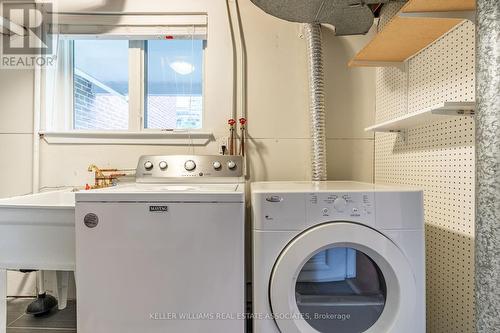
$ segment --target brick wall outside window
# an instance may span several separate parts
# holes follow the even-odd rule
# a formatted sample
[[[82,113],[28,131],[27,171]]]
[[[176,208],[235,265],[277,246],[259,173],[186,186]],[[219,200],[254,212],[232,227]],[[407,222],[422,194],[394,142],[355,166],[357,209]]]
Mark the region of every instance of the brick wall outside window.
[[[74,74],[74,128],[81,130],[124,130],[128,129],[129,114],[127,97],[116,92],[113,93],[111,88],[107,91],[82,76]],[[162,129],[202,128],[202,112],[203,96],[195,96],[155,95],[149,95],[147,101],[147,128]]]
[[[85,78],[75,74],[74,77],[74,129],[90,130],[95,129],[124,130],[128,129],[128,103],[126,97],[120,95],[107,92]]]

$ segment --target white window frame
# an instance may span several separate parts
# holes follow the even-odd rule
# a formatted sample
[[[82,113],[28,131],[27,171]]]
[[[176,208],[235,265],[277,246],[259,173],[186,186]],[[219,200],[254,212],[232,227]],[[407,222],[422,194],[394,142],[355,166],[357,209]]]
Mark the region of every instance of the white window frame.
[[[143,131],[144,127],[143,125],[146,108],[146,75],[145,70],[147,70],[146,66],[147,56],[145,50],[145,41],[130,40],[129,43],[129,131]]]
[[[62,105],[57,101],[60,114],[56,115],[57,121],[56,127],[63,130],[51,131],[41,130],[40,134],[48,143],[61,144],[69,143],[110,144],[144,144],[189,145],[205,145],[214,138],[213,133],[206,131],[206,112],[205,98],[203,98],[202,128],[181,130],[173,129],[145,129],[145,121],[147,85],[146,77],[147,63],[146,40],[155,39],[160,36],[173,35],[179,38],[195,37],[207,41],[207,16],[198,14],[192,15],[99,15],[65,14],[58,16],[57,32],[63,39],[129,39],[129,130],[97,130],[91,131],[74,129],[73,80],[73,44],[69,43],[68,71],[65,75],[65,86],[71,93],[64,100]],[[41,91],[46,93],[45,76],[42,70],[41,81],[36,83],[42,85]],[[48,113],[45,109],[46,103],[42,103],[42,123],[46,124],[45,118]],[[205,75],[203,75],[203,91],[206,84]],[[204,51],[203,62],[205,68],[206,60]]]

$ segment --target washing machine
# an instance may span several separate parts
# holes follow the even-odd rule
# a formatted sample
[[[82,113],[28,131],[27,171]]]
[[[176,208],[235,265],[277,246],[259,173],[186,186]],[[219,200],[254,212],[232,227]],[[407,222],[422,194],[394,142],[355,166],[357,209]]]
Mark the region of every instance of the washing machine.
[[[253,325],[255,333],[403,333],[425,333],[425,253],[422,190],[351,182],[263,182],[252,184],[253,254]]]
[[[245,195],[242,158],[238,156],[143,156],[138,163],[136,181],[106,189],[80,192],[76,193],[76,259],[78,332],[83,333],[198,333],[245,332],[245,318],[241,315],[245,310],[244,246],[245,206]]]

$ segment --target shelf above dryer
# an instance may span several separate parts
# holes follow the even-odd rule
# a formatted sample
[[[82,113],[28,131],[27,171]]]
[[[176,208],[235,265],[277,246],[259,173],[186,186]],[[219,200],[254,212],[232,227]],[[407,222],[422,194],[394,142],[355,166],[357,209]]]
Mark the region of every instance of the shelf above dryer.
[[[472,116],[475,112],[475,102],[443,102],[435,106],[388,121],[366,128],[365,131],[380,132],[400,132],[407,129],[419,126],[432,121],[438,121],[447,120],[459,116]]]
[[[476,7],[476,0],[442,0],[438,1],[434,0],[409,0],[401,10],[401,14],[420,13],[423,15],[431,15],[435,13],[441,13],[443,18],[447,14],[455,17],[455,13],[462,13],[461,15],[466,18],[470,15],[467,14],[475,11]]]
[[[474,20],[475,0],[444,0],[440,1],[430,0],[410,0],[374,38],[371,42],[362,49],[349,63],[349,67],[401,67],[409,59],[432,44],[466,19]]]

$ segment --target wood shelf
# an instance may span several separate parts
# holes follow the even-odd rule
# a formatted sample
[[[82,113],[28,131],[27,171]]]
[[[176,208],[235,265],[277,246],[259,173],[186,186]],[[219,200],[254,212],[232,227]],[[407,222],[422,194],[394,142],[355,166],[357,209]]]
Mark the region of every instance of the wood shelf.
[[[432,0],[411,0],[402,8],[401,12],[405,13],[428,12],[441,12],[464,11],[472,11],[476,9],[476,0],[438,0],[440,1]]]
[[[398,132],[424,124],[429,122],[436,121],[448,120],[458,116],[472,116],[475,112],[475,102],[444,102],[429,108],[413,113],[366,128],[365,131],[380,132]]]
[[[475,0],[410,0],[371,42],[362,49],[349,63],[349,67],[400,67],[406,61],[430,45],[464,21],[468,14],[461,17],[461,12],[469,13],[475,9]],[[459,18],[451,18],[456,15]]]

